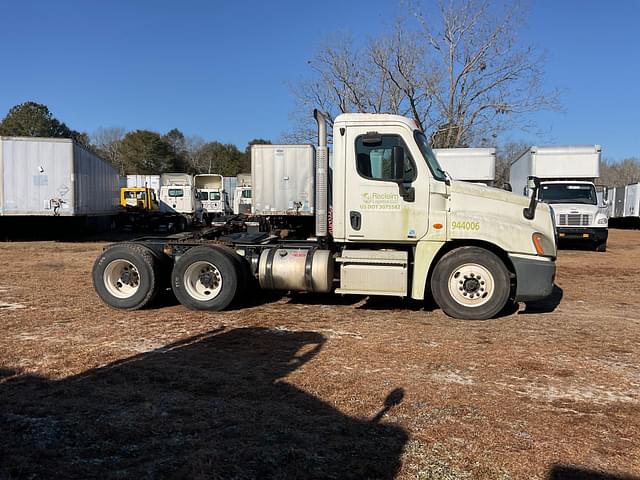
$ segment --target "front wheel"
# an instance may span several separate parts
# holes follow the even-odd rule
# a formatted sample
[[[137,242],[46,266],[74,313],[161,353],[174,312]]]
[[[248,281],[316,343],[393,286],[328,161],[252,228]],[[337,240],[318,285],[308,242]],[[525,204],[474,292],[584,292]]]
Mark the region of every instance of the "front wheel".
[[[511,288],[509,272],[501,259],[490,251],[477,247],[461,247],[445,254],[438,262],[433,272],[431,283],[431,289],[435,301],[446,314],[457,319],[482,320],[491,318],[498,314],[506,305],[509,299]]]

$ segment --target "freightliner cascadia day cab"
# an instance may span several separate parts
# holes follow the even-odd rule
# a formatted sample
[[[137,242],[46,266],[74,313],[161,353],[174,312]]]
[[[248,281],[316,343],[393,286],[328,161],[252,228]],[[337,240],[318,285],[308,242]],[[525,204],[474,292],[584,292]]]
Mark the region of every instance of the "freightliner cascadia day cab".
[[[262,152],[262,175],[270,175],[274,184],[263,192],[273,199],[274,205],[254,196],[254,207],[261,203],[262,214],[247,217],[247,222],[233,221],[195,233],[115,244],[105,248],[93,266],[93,282],[98,295],[110,307],[132,310],[144,307],[161,291],[160,285],[169,283],[180,303],[195,310],[223,310],[235,300],[241,302],[247,288],[256,282],[264,289],[405,297],[422,300],[429,294],[448,315],[462,319],[486,319],[494,317],[511,301],[530,301],[545,298],[553,291],[556,251],[554,227],[549,206],[532,199],[502,190],[451,180],[444,174],[428,144],[427,137],[406,117],[384,114],[342,114],[333,122],[333,162],[330,170],[325,116],[316,110],[319,146],[299,146],[299,165],[295,172],[285,159],[288,153],[275,151],[283,146],[272,146],[272,152]],[[312,191],[295,176],[298,168],[305,180],[308,176],[309,160],[313,166]],[[300,196],[289,203],[280,188]],[[534,177],[528,184],[534,190],[538,184]]]
[[[559,240],[576,240],[590,243],[598,251],[605,251],[608,235],[608,220],[605,203],[599,204],[594,180],[599,176],[601,149],[599,145],[579,146],[531,147],[513,162],[510,169],[510,184],[514,193],[529,196],[533,193],[527,186],[528,177],[535,176],[540,180],[540,188],[538,192],[538,200],[549,204],[554,212]]]

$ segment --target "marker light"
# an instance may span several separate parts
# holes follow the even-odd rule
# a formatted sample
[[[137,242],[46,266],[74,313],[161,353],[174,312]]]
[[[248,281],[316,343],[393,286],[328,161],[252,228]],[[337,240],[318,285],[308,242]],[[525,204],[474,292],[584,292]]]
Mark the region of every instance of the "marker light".
[[[542,234],[541,234],[537,232],[532,234],[532,240],[535,248],[538,255],[544,256],[544,249],[542,246]]]

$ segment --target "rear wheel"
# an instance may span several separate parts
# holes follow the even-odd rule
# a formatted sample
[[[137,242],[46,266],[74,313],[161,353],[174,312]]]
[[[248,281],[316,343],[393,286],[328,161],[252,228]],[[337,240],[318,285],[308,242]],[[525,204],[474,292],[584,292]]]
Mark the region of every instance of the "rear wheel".
[[[102,301],[112,308],[127,310],[134,310],[142,308],[149,304],[156,296],[159,290],[159,262],[152,252],[142,245],[130,244],[111,246],[100,255],[94,264],[92,275],[94,287]]]
[[[503,261],[490,251],[477,247],[462,247],[445,254],[439,261],[434,270],[431,281],[431,288],[435,301],[446,314],[454,318],[483,320],[491,318],[498,314],[506,305],[509,299],[511,287],[509,273]]]
[[[240,264],[233,256],[235,252],[211,246],[199,246],[191,249],[181,256],[174,266],[172,274],[172,289],[177,299],[185,306],[194,310],[223,310],[231,303],[242,288],[243,279]]]

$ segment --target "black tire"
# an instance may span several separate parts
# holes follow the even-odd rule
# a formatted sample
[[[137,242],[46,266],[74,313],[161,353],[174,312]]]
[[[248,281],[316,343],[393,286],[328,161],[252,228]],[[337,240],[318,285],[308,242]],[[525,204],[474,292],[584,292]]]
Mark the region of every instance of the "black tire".
[[[234,301],[240,300],[247,290],[250,282],[250,266],[246,259],[241,256],[234,250],[227,246],[221,245],[217,245],[210,248],[216,248],[224,252],[226,252],[230,259],[234,263],[238,277],[238,285]]]
[[[509,300],[511,289],[510,275],[503,261],[493,253],[480,247],[461,247],[445,254],[438,262],[433,272],[431,280],[431,289],[435,301],[446,314],[457,319],[472,320],[483,320],[492,318],[502,311]]]
[[[217,246],[199,246],[191,249],[181,256],[175,264],[171,275],[173,292],[180,303],[190,309],[195,310],[221,311],[231,304],[242,288],[242,279],[239,262],[234,258],[235,252],[230,252]]]
[[[135,310],[143,308],[155,299],[160,289],[160,268],[159,261],[150,249],[142,245],[127,243],[112,245],[102,252],[94,264],[92,274],[94,287],[98,295],[104,303],[110,307],[121,310]],[[126,274],[126,281],[122,280]]]
[[[599,242],[601,243],[596,243],[594,248],[596,252],[606,252],[606,242]]]

